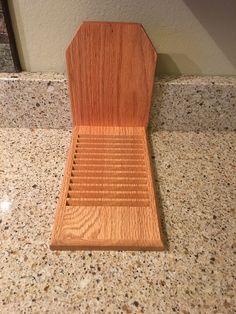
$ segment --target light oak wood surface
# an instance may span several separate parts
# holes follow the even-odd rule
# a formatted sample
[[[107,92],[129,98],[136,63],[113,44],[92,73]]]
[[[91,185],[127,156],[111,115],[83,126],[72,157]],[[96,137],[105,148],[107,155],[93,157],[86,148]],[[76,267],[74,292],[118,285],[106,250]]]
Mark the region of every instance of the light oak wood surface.
[[[164,248],[151,170],[146,132],[151,100],[151,95],[156,59],[156,53],[140,24],[97,22],[86,22],[81,27],[67,50],[67,62],[73,120],[74,124],[71,143],[54,224],[50,248],[56,250],[82,250],[87,249],[114,250],[160,250]]]
[[[68,48],[66,54],[67,65],[73,116],[75,125],[102,126],[147,126],[151,100],[156,59],[156,53],[142,26],[138,24],[89,22],[85,22],[81,26]]]

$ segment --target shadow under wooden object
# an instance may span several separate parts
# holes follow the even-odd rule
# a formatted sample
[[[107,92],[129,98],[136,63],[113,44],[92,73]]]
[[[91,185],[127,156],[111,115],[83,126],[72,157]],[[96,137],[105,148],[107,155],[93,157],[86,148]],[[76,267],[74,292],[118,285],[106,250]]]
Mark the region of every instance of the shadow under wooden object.
[[[146,132],[150,108],[156,61],[156,53],[142,26],[134,23],[86,22],[81,26],[68,48],[66,54],[73,120],[73,127],[72,140],[68,156],[61,193],[55,219],[50,248],[56,250],[82,250],[86,249],[111,250],[160,250],[164,248],[160,230],[160,223],[153,186]]]

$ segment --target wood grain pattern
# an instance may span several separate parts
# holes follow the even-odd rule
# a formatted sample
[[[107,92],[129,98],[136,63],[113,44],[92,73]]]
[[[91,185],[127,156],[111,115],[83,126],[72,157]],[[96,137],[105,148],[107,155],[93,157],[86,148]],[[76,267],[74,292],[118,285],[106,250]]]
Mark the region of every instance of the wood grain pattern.
[[[146,132],[156,58],[156,54],[142,27],[138,24],[89,22],[83,24],[73,40],[67,51],[67,59],[74,127],[58,206],[55,219],[50,248],[57,250],[68,250],[91,249],[160,250],[164,248],[161,234],[149,156]]]
[[[158,250],[163,249],[154,191],[149,158],[145,128],[104,128],[88,127],[74,127],[72,137],[72,141],[67,161],[66,171],[64,178],[63,187],[56,216],[51,244],[51,249],[105,249],[127,249]],[[96,153],[102,146],[104,150],[100,153]],[[117,150],[110,149],[110,145],[115,146]],[[107,147],[108,152],[104,152]]]
[[[89,22],[84,22],[69,46],[66,53],[67,66],[74,125],[103,126],[147,126],[150,107],[153,83],[156,61],[156,53],[151,43],[140,24]]]

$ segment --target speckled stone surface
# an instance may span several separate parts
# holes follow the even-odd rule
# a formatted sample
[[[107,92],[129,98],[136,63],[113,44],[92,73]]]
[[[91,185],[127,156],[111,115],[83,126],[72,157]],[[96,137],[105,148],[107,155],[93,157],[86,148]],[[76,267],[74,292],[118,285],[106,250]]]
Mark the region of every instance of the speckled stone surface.
[[[154,85],[154,92],[150,126],[153,131],[160,130],[177,131],[201,131],[206,130],[225,131],[236,130],[236,77],[197,77],[186,76],[177,78],[171,77],[159,78]],[[18,74],[0,74],[0,127],[51,128],[56,128],[71,129],[71,120],[70,107],[67,89],[67,81],[65,76],[61,74],[47,73],[30,73],[25,72]]]
[[[236,251],[235,238],[235,190],[236,138],[234,132],[206,132],[160,131],[152,133],[153,161],[158,175],[157,184],[163,223],[168,245],[166,252],[53,252],[48,249],[54,215],[70,134],[68,130],[6,128],[0,130],[0,193],[1,197],[0,224],[1,249],[0,254],[0,313],[145,313],[149,314],[164,313],[213,313],[228,314],[235,313],[235,256]]]
[[[5,74],[0,74],[0,127],[13,127],[36,128],[54,128],[71,129],[71,120],[70,105],[67,90],[67,82],[65,76],[61,74],[47,73],[32,73],[22,72],[24,73]]]
[[[178,78],[164,78],[157,81],[154,89],[152,113],[150,123],[152,130],[185,131],[219,131],[236,130],[236,77],[230,77],[226,78],[220,77],[187,77],[183,76]]]

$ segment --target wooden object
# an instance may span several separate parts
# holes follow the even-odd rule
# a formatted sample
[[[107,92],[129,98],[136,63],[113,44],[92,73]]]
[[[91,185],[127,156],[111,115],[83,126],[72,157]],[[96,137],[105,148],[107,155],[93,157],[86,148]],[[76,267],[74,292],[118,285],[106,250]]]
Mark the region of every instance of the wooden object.
[[[93,249],[162,250],[163,246],[153,184],[146,133],[151,100],[152,90],[156,61],[156,53],[142,26],[132,23],[84,22],[78,31],[67,50],[66,54],[73,120],[73,128],[72,139],[67,161],[61,193],[55,219],[52,238],[50,248],[60,250]]]

